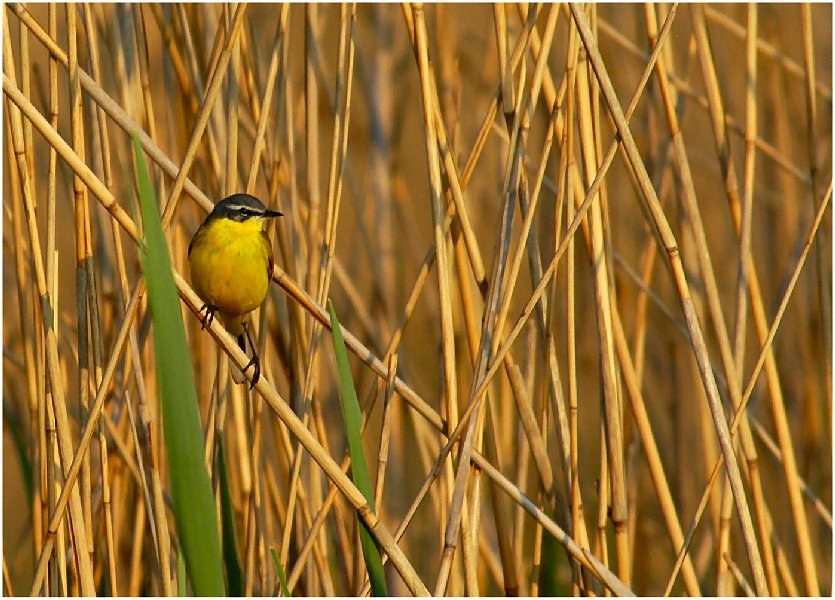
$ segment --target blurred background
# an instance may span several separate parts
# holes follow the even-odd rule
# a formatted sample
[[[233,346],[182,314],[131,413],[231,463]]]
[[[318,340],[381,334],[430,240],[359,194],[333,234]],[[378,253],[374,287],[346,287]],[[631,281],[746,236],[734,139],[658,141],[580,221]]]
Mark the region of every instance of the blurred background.
[[[634,168],[619,148],[580,227],[567,232],[617,132],[568,5],[213,5],[13,4],[4,6],[3,313],[3,582],[6,595],[29,594],[61,477],[52,402],[65,402],[73,453],[108,361],[116,354],[116,368],[80,484],[97,594],[163,594],[176,578],[176,533],[170,516],[147,305],[139,303],[127,348],[114,346],[130,294],[141,277],[135,243],[73,172],[86,164],[131,218],[136,216],[129,131],[140,129],[162,207],[185,159],[188,179],[167,232],[175,268],[188,280],[187,246],[211,203],[244,189],[285,214],[270,231],[281,276],[257,318],[264,373],[337,462],[345,456],[332,350],[310,307],[331,297],[344,328],[355,336],[353,374],[366,416],[365,449],[379,490],[378,512],[389,531],[397,531],[448,438],[480,386],[487,390],[465,438],[497,473],[463,463],[456,444],[405,530],[400,546],[431,593],[540,595],[602,593],[603,588],[551,535],[555,523],[640,595],[660,595],[670,582],[678,548],[671,518],[686,534],[721,451],[667,253],[660,243]],[[642,90],[628,127],[677,244],[727,421],[758,370],[735,448],[771,595],[831,595],[832,541],[832,227],[832,5],[683,5],[603,4],[581,8],[622,109]],[[183,305],[207,440],[225,439],[246,594],[270,595],[278,585],[271,547],[290,577],[293,595],[358,595],[365,579],[352,511],[281,423],[258,396],[231,389],[215,344]],[[742,595],[755,579],[730,490],[722,475],[712,488],[682,573],[670,583],[672,594]],[[75,550],[64,519],[41,591],[51,595],[78,594]],[[47,379],[45,321],[54,320],[61,393]],[[370,355],[392,365],[409,392],[386,393],[386,379],[367,365]],[[66,150],[18,112],[22,101],[68,144]],[[483,343],[492,358],[513,334],[506,357],[485,383],[489,362],[476,359]],[[651,77],[641,84],[658,32],[672,18]],[[764,362],[757,359],[786,294],[791,295]],[[537,307],[526,308],[545,271],[549,279]],[[395,570],[387,566],[391,593],[407,593]],[[459,469],[468,477],[463,500],[453,495]],[[44,285],[55,313],[42,313]],[[456,548],[445,576],[445,548]]]

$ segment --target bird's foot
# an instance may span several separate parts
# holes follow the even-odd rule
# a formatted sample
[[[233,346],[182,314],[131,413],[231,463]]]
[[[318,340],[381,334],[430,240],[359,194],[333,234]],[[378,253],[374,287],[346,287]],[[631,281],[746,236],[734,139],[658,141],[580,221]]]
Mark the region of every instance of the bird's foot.
[[[260,377],[260,362],[259,357],[255,353],[247,364],[246,364],[242,370],[245,373],[251,365],[254,369],[250,385],[250,390],[254,388]]]
[[[198,312],[202,314],[200,319],[201,323],[201,329],[205,329],[208,325],[209,327],[213,321],[215,314],[218,309],[216,306],[206,303],[205,303]]]

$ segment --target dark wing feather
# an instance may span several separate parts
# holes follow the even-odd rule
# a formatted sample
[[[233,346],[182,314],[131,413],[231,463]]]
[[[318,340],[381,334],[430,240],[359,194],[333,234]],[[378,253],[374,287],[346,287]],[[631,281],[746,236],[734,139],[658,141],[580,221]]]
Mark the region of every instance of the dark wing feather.
[[[274,264],[272,246],[269,237],[265,231],[261,231],[261,233],[267,252],[268,263],[267,268],[267,274],[271,279]]]
[[[196,231],[189,244],[187,257],[190,257],[191,252],[195,244],[198,239],[204,232],[204,227],[205,223],[201,224],[197,231]]]

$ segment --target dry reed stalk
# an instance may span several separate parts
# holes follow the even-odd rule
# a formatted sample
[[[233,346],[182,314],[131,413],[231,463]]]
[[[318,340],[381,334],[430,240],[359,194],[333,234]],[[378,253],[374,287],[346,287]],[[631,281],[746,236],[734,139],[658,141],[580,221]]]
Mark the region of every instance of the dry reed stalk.
[[[803,51],[806,89],[807,135],[810,186],[812,204],[816,202],[821,185],[818,152],[819,143],[818,136],[819,117],[817,109],[816,76],[814,56],[814,46],[812,26],[811,6],[805,2],[801,7],[803,39]],[[832,347],[832,336],[831,331],[832,323],[831,312],[825,309],[831,304],[832,286],[828,276],[830,271],[824,252],[826,236],[824,231],[824,238],[816,247],[815,253],[818,299],[818,308],[822,318],[821,336],[817,365],[820,372],[821,387],[828,400],[827,404],[831,406],[832,370],[831,361],[824,360],[828,349]],[[812,414],[811,406],[806,414]]]
[[[317,291],[317,300],[322,305],[328,293],[336,243],[336,232],[342,195],[342,176],[345,166],[345,152],[347,140],[353,76],[354,51],[353,32],[355,16],[355,7],[351,8],[349,17],[347,4],[342,4],[341,8],[339,48],[334,120],[334,135],[331,146],[331,166],[329,174],[324,236],[320,236],[318,225],[310,231],[310,240],[323,239],[318,264],[311,262],[307,268],[311,283]],[[313,388],[319,375],[318,365],[319,361],[318,346],[321,333],[318,322],[313,321],[304,364],[308,365],[305,371],[302,395],[303,407],[301,411],[306,426],[308,418],[308,409]],[[298,452],[295,457],[291,490],[288,506],[292,510],[298,490],[302,453]],[[282,562],[286,561],[287,552],[289,548],[289,527],[284,534],[282,545]],[[312,28],[308,30],[308,51],[312,53],[314,46]],[[309,255],[312,261],[316,253],[311,251]],[[318,274],[313,284],[313,273]],[[308,77],[313,77],[313,73],[307,72]],[[308,21],[308,27],[312,27],[312,21]],[[315,219],[318,223],[318,208]],[[318,169],[318,159],[314,163]],[[316,425],[321,428],[321,422]],[[312,91],[307,87],[306,92]]]
[[[611,161],[611,159],[614,155],[613,153],[614,147],[612,145],[606,159],[607,161]],[[639,96],[638,95],[640,92],[642,86],[640,86],[637,94],[633,97],[633,101],[631,106],[634,111],[635,102]],[[649,74],[649,68],[645,72],[644,82],[646,82],[646,78]],[[590,192],[588,198],[585,200],[587,201],[593,197],[593,193]],[[673,22],[670,18],[667,23],[668,25]],[[602,177],[598,179],[602,182]],[[652,62],[649,63],[652,64]]]
[[[269,119],[273,92],[276,87],[283,91],[286,74],[285,58],[287,50],[287,25],[289,10],[289,4],[282,5],[279,22],[275,36],[275,42],[260,107],[255,102],[254,93],[252,107],[253,117],[258,123],[257,128],[246,188],[249,193],[253,193],[258,172],[258,165],[262,159],[262,151],[266,148],[265,136]],[[283,109],[284,94],[280,94],[277,114],[282,115]],[[266,160],[264,160],[264,169],[266,173]],[[279,75],[278,83],[275,81]],[[279,72],[279,64],[282,68]]]
[[[35,353],[33,346],[27,309],[28,301],[25,286],[17,285],[20,326],[24,336],[24,363],[26,377],[30,424],[33,430],[46,430],[39,425],[45,417],[42,407],[38,409],[37,395]],[[34,470],[37,474],[34,483],[32,512],[35,531],[35,551],[39,552],[44,544],[43,533],[42,513],[45,509],[44,504],[50,496],[50,489],[44,489],[48,484],[45,472],[49,460],[46,454],[46,440],[39,435],[36,441],[37,445],[33,453],[35,466]],[[12,184],[11,221],[15,239],[23,240],[22,219],[22,202],[19,191],[19,178],[17,170],[11,168],[10,177]],[[16,243],[13,250],[15,273],[18,281],[25,281],[25,248]],[[10,143],[7,147],[10,163],[15,161],[13,147]],[[6,119],[8,129],[12,128],[10,119]],[[50,290],[53,298],[55,290]],[[10,114],[7,106],[6,115]],[[4,569],[6,564],[4,555]]]
[[[753,528],[739,472],[735,462],[727,460],[734,458],[726,421],[722,413],[718,391],[708,363],[707,351],[699,324],[695,316],[688,286],[675,240],[647,176],[646,171],[626,123],[602,61],[584,16],[572,6],[572,14],[588,51],[597,76],[602,85],[604,95],[614,118],[628,157],[641,185],[643,196],[669,257],[692,342],[694,352],[708,397],[709,404],[724,456],[738,514],[741,520],[743,535],[754,575],[755,586],[759,594],[767,593],[759,550],[753,535]]]
[[[820,498],[814,493],[808,483],[802,479],[799,479],[799,483],[805,496],[811,503],[818,515],[825,524],[827,528],[832,529],[833,523],[831,511],[827,508]],[[782,462],[782,457],[779,449],[777,445],[761,423],[754,418],[750,418],[753,430],[766,448],[778,461]]]
[[[806,68],[799,64],[795,60],[781,52],[765,39],[756,39],[757,51],[780,66],[780,68],[802,79],[807,75]],[[711,6],[706,4],[704,8],[706,17],[712,21],[720,25],[741,39],[747,38],[746,28]],[[814,86],[817,93],[823,96],[825,100],[832,100],[832,89],[821,82],[816,81]]]
[[[318,8],[316,4],[310,3],[305,6],[305,75],[304,79],[305,93],[305,159],[308,200],[308,238],[311,244],[308,259],[305,287],[318,297],[318,283],[316,257],[312,249],[315,240],[319,238],[320,218],[320,179],[318,142],[320,138],[319,131],[318,110],[319,100],[318,81],[314,71],[315,60],[317,49]],[[312,333],[314,325],[311,321],[309,326]]]
[[[811,595],[819,595],[819,588],[808,532],[808,524],[797,484],[797,468],[785,411],[785,403],[781,393],[773,354],[769,353],[766,363],[767,373],[772,400],[771,406],[779,443],[784,456],[784,470],[807,591]],[[694,9],[692,16],[700,53],[701,63],[711,109],[714,136],[725,179],[725,188],[732,211],[734,225],[738,233],[741,226],[741,221],[736,175],[728,155],[727,136],[721,124],[724,110],[715,72],[702,10]],[[765,322],[759,284],[750,255],[744,259],[752,263],[748,268],[750,276],[749,292],[752,297],[753,311],[758,334],[762,340],[765,330]],[[758,594],[764,591],[757,585]]]
[[[454,337],[450,295],[450,279],[451,275],[443,226],[444,214],[437,132],[434,123],[431,80],[432,76],[429,69],[426,28],[422,3],[412,3],[411,14],[414,25],[414,44],[420,77],[429,177],[431,206],[438,278],[438,297],[441,310],[441,326],[444,385],[444,400],[448,428],[457,425],[457,409],[458,405]],[[435,587],[435,595],[443,594],[447,583],[457,542],[462,507],[465,481],[456,477],[453,495],[450,499],[452,510],[447,520],[445,544],[439,572]],[[469,470],[469,464],[458,473]],[[404,13],[410,12],[404,4]]]
[[[686,218],[688,222],[692,222],[692,239],[697,251],[698,264],[704,278],[711,321],[714,325],[719,342],[720,352],[733,404],[739,406],[741,389],[737,383],[741,356],[734,359],[734,354],[722,313],[716,280],[705,234],[705,230],[696,199],[696,194],[683,139],[675,109],[676,99],[668,84],[666,61],[659,61],[659,81],[669,126],[674,144],[675,162],[678,176],[682,182],[682,187],[684,194]],[[745,451],[749,475],[753,482],[754,511],[759,515],[762,511],[762,504],[756,500],[763,498],[758,476],[756,453],[747,423],[743,422],[742,444]],[[760,542],[767,557],[764,564],[771,565],[768,537],[763,528],[759,519]],[[730,522],[731,499],[726,495],[723,504],[723,522],[728,526]],[[738,332],[744,332],[744,320],[737,319]],[[769,576],[769,581],[774,582],[772,569],[765,569]],[[727,567],[726,561],[717,561],[720,570]],[[727,544],[728,538],[727,533],[720,534],[720,538]],[[744,275],[740,275],[740,281],[744,281]],[[722,554],[722,548],[717,551]]]
[[[724,553],[722,556],[724,561],[727,562],[730,571],[736,582],[748,597],[755,597],[756,595],[750,585],[745,579],[740,569],[732,559],[728,553]]]
[[[73,455],[65,393],[60,381],[58,348],[55,329],[50,319],[52,311],[41,252],[39,234],[37,228],[32,184],[26,157],[21,113],[16,109],[10,109],[12,143],[14,147],[20,185],[23,191],[23,200],[38,292],[42,307],[42,324],[46,337],[47,364],[53,399],[52,409],[56,420],[55,432],[60,446],[61,467],[67,472]],[[75,550],[73,554],[78,568],[82,593],[93,593],[95,588],[87,541],[81,494],[79,488],[73,487],[70,505],[72,538]],[[8,20],[4,18],[4,89],[7,82],[16,87],[14,66]],[[53,539],[57,530],[51,529],[47,535]]]
[[[44,542],[43,516],[48,495],[46,469],[48,458],[43,423],[45,418],[44,407],[37,399],[43,397],[38,390],[39,373],[43,371],[41,359],[36,364],[36,352],[39,359],[41,354],[34,342],[36,327],[26,307],[37,306],[34,290],[28,291],[19,283],[17,293],[19,326],[23,339],[24,371],[29,424],[30,430],[40,432],[27,450],[33,463],[33,490],[31,506],[33,521],[35,552],[39,552]],[[18,173],[15,169],[9,169],[12,182],[12,228],[15,240],[23,240],[22,220]],[[29,58],[28,32],[20,25],[21,85],[26,94],[30,93],[30,81],[28,72]],[[29,181],[34,183],[34,150],[31,125],[24,123],[24,146],[27,151],[25,157],[28,164]],[[26,281],[26,250],[15,244],[13,249],[15,274],[18,282]],[[51,252],[50,237],[47,233],[47,275],[54,273],[49,270]],[[7,590],[11,590],[6,562],[4,557],[4,581]],[[9,152],[9,165],[15,162],[12,144],[7,141]],[[47,219],[48,231],[54,232],[54,220]],[[11,131],[11,123],[7,118],[6,123],[7,131]]]
[[[331,276],[336,245],[336,234],[340,211],[342,196],[343,174],[346,168],[346,153],[350,119],[355,48],[354,39],[354,31],[356,16],[356,5],[344,3],[340,5],[340,24],[339,51],[337,59],[337,75],[334,106],[334,134],[331,147],[331,158],[328,176],[327,201],[324,229],[324,237],[320,262],[318,266],[319,277],[317,286],[318,300],[323,305],[329,293]],[[318,338],[318,326],[314,324],[312,338]],[[314,340],[312,352],[315,352],[316,343]],[[305,384],[307,398],[309,384]],[[312,356],[308,363],[313,364]],[[313,373],[312,367],[307,373]]]
[[[392,546],[387,533],[370,511],[359,493],[353,485],[320,448],[309,436],[308,432],[284,403],[270,393],[266,398],[272,407],[277,410],[283,421],[291,423],[301,441],[312,455],[340,485],[344,493],[350,489],[349,497],[371,530],[378,536],[378,540],[391,555],[399,569],[403,571],[406,583],[413,591],[419,591],[421,585],[415,574],[409,572],[410,567],[399,552],[392,552]],[[75,155],[59,137],[52,141],[64,159],[74,163],[75,172],[83,178],[85,184],[95,189],[95,194],[120,222],[120,223],[135,239],[137,235],[135,227],[127,216],[116,206],[112,196],[100,183],[83,163],[79,163]],[[4,92],[21,106],[31,111],[27,114],[44,133],[48,130],[48,126],[26,100],[20,96],[13,84],[4,74]],[[201,304],[189,287],[180,277],[176,275],[175,280],[191,309],[197,314]],[[220,330],[221,325],[212,323],[211,333],[223,339],[227,351],[238,347],[226,332]],[[238,348],[233,356],[241,367],[247,362],[245,356]],[[259,391],[263,391],[263,383],[259,382]],[[78,488],[72,488],[76,494]]]
[[[789,160],[774,145],[759,137],[755,141],[757,149],[773,161],[784,170],[803,182],[808,182],[808,177],[802,168]],[[628,39],[613,26],[605,21],[601,20],[599,26],[601,31],[621,45],[636,58],[643,62],[647,60],[649,55],[638,47],[635,43]],[[694,89],[692,85],[675,73],[670,73],[670,81],[677,91],[688,98],[695,100],[698,106],[704,110],[709,111],[709,102],[704,94]],[[723,119],[729,130],[744,138],[745,132],[744,125],[740,124],[732,115],[726,114]]]
[[[620,200],[646,185],[616,158],[619,141],[601,147],[614,129],[591,82],[576,81],[579,44],[576,7],[555,6],[538,15],[527,7],[424,7],[424,68],[411,7],[402,12],[407,27],[395,27],[397,9],[357,7],[352,33],[359,88],[348,110],[333,100],[344,70],[337,37],[347,22],[336,9],[282,7],[268,23],[261,8],[248,8],[227,84],[213,94],[223,106],[198,115],[222,65],[232,7],[83,8],[84,30],[77,53],[52,7],[49,34],[35,20],[48,13],[11,3],[8,14],[19,19],[10,39],[20,77],[5,69],[9,189],[17,193],[17,222],[10,202],[6,246],[14,251],[20,326],[7,330],[4,351],[13,415],[24,415],[41,512],[32,516],[39,592],[79,593],[78,552],[66,519],[83,461],[91,465],[85,498],[94,590],[158,594],[175,585],[164,494],[166,477],[147,334],[133,245],[121,243],[122,229],[135,237],[136,227],[115,198],[128,197],[120,168],[125,136],[109,132],[107,114],[122,132],[136,133],[159,170],[160,197],[169,196],[172,179],[205,210],[235,179],[288,213],[278,229],[277,287],[259,318],[264,379],[287,394],[301,425],[262,389],[249,400],[228,394],[226,368],[213,381],[217,361],[242,358],[221,330],[202,336],[192,320],[193,361],[205,399],[205,457],[211,465],[218,436],[224,435],[246,594],[278,589],[269,548],[278,548],[295,594],[367,593],[355,535],[355,497],[343,474],[350,466],[332,423],[330,356],[318,367],[313,332],[328,326],[322,293],[344,304],[346,341],[357,357],[364,429],[377,463],[376,519],[392,525],[394,558],[416,589],[438,572],[445,529],[463,548],[448,565],[447,593],[543,592],[547,575],[578,593],[630,593],[601,563],[614,551],[640,555],[629,572],[636,592],[659,588],[673,559],[665,539],[681,550],[669,588],[683,567],[686,592],[714,586],[720,567],[740,586],[753,572],[738,573],[740,544],[721,548],[723,534],[703,528],[691,554],[689,546],[706,503],[701,503],[686,540],[678,523],[697,506],[701,473],[713,474],[702,494],[706,501],[722,465],[713,425],[691,366],[688,324],[670,299],[682,297],[660,266],[650,228]],[[815,105],[832,98],[820,52],[830,40],[816,22],[817,6],[778,14],[801,19],[803,38],[790,47],[768,28],[778,9],[726,9],[703,9],[717,53],[706,52],[690,19],[675,20],[676,35],[666,44],[676,5],[660,29],[646,8],[649,45],[638,12],[597,7],[588,21],[619,93],[641,79],[626,116],[667,217],[679,213],[676,232],[699,320],[709,317],[708,354],[702,361],[737,414],[728,431],[739,438],[768,591],[796,593],[801,561],[790,547],[807,535],[824,581],[826,548],[815,546],[831,519],[819,487],[832,473],[822,461],[810,461],[825,437],[813,417],[826,409],[828,341],[803,325],[827,320],[828,259],[800,277],[812,243],[827,245],[828,173],[821,167],[829,123]],[[23,153],[32,197],[48,198],[35,212],[46,247],[44,280],[54,309],[49,320],[39,314],[34,265],[38,251],[23,231],[24,185],[15,149],[14,113],[23,111]],[[81,249],[95,258],[84,276],[86,303],[74,311],[73,283],[58,268],[76,240],[57,226],[73,209],[71,176],[110,212],[79,206]],[[319,162],[340,135],[332,126],[348,115],[353,122],[338,177],[348,203],[330,223],[318,196]],[[600,412],[590,408],[604,387],[633,406],[616,431],[627,446],[623,482],[615,484]],[[710,140],[716,124],[723,129],[742,175],[729,220],[711,200],[723,188]],[[89,413],[69,428],[81,441],[62,469],[60,415],[54,414],[50,367],[68,403],[88,393]],[[773,403],[775,384],[803,402],[784,406],[792,428],[781,437],[750,399],[763,366]],[[477,401],[450,405],[439,391],[445,368],[425,348],[443,346],[442,314],[450,317],[456,394]],[[434,131],[441,219],[433,221],[417,199],[430,190],[418,140]],[[184,272],[186,243],[202,211],[184,207],[169,219],[176,271]],[[595,362],[603,338],[591,321],[606,310],[611,316],[612,356],[619,376],[607,387]],[[440,250],[447,253],[448,304],[422,292]],[[799,532],[782,488],[787,485],[824,523]],[[320,249],[332,230],[345,240],[326,258],[337,285],[321,287]],[[607,512],[609,496],[620,489],[628,514],[616,543]],[[574,235],[582,228],[587,251],[603,249],[605,279],[575,253]],[[715,60],[718,84],[692,84],[694,61]],[[71,108],[59,62],[88,104]],[[307,55],[288,21],[308,14]],[[590,553],[583,507],[595,507],[595,556]],[[566,547],[568,560],[551,561],[543,532]],[[667,93],[644,93],[651,70],[663,73]],[[4,583],[18,588],[17,562],[4,559]],[[786,473],[785,436],[797,455],[793,481]],[[503,281],[484,277],[484,260],[504,267]],[[747,58],[732,68],[725,61],[729,46]],[[517,210],[521,216],[512,228],[497,217]],[[49,152],[50,168],[43,181],[34,176]],[[792,136],[789,119],[806,125],[806,135]],[[765,318],[764,302],[774,297],[777,316]],[[782,465],[756,458],[763,445]],[[47,59],[51,66],[47,87],[38,68]],[[637,457],[637,441],[646,449],[648,471]],[[601,472],[604,485],[596,502],[593,480]],[[180,279],[187,308],[197,302]],[[80,333],[92,345],[79,357]],[[470,447],[463,463],[447,459]],[[807,197],[813,202],[787,203],[780,198]],[[388,46],[372,45],[388,30]],[[730,108],[717,107],[716,88]]]
[[[626,498],[623,453],[623,430],[616,386],[617,375],[615,371],[611,308],[607,251],[604,245],[602,196],[594,195],[588,217],[589,228],[591,232],[591,258],[593,263],[595,302],[597,308],[598,338],[601,355],[601,372],[603,384],[603,403],[602,410],[605,439],[606,459],[601,465],[608,465],[612,496],[611,503],[601,491],[600,507],[608,506],[609,514],[601,508],[603,527],[610,516],[614,525],[617,553],[618,575],[628,587],[631,580],[630,560],[626,536]],[[593,130],[599,129],[598,114],[592,112],[592,96],[596,95],[596,88],[589,78],[589,66],[582,55],[578,66],[576,87],[580,145],[587,188],[593,182],[598,170]],[[605,481],[601,472],[601,484]]]
[[[114,595],[118,595],[118,580],[112,506],[110,473],[106,440],[104,432],[105,426],[104,421],[98,420],[99,449],[102,489],[102,504],[104,512],[104,519],[108,573]],[[91,306],[93,310],[92,319],[94,338],[94,354],[95,376],[93,392],[101,385],[102,369],[102,343],[99,324],[97,286],[94,278],[95,272],[91,267],[87,272],[91,279]],[[93,124],[99,132],[102,156],[101,163],[107,183],[112,186],[112,171],[110,167],[109,139],[106,133],[106,125],[103,111],[97,110],[95,114],[96,119]],[[93,33],[95,29],[92,12],[89,6],[85,6],[84,15],[90,53],[91,70],[97,77],[100,72],[96,37]]]
[[[209,70],[210,76],[205,96],[201,104],[186,151],[179,167],[167,200],[163,205],[164,209],[162,219],[163,228],[167,228],[172,219],[181,194],[184,188],[190,166],[195,157],[204,129],[207,125],[214,106],[218,98],[223,80],[233,53],[233,49],[241,29],[247,4],[240,4],[236,10],[228,29],[228,35],[223,36],[223,30],[219,30],[215,45],[219,53],[216,65]]]
[[[100,190],[95,194],[104,202],[105,206],[114,211],[114,215],[131,235],[136,236],[135,229],[129,220],[119,208],[113,204],[112,196],[105,190],[102,189],[92,174],[85,167],[74,162],[72,153],[68,150],[63,150],[62,155],[66,160],[70,161],[85,178],[85,183],[89,186]],[[42,123],[33,113],[32,117],[36,124],[40,126],[42,133],[47,131],[49,127]],[[26,105],[25,99],[22,99],[15,95],[13,91],[10,87],[6,86],[8,94],[14,98],[17,98],[22,104]],[[356,352],[356,341],[347,336],[345,337]],[[320,317],[322,322],[325,322],[324,311],[317,307],[317,312]],[[56,138],[53,143],[60,151],[63,143]],[[408,395],[414,400],[413,393]],[[305,296],[297,288],[298,292]],[[409,391],[408,388],[402,388]]]
[[[27,306],[36,306],[35,298],[29,299],[26,288],[22,285],[17,285],[17,295],[19,326],[22,334],[24,366],[29,425],[32,431],[45,431],[39,424],[44,420],[43,407],[38,401],[38,378],[33,335],[34,327],[31,322]],[[45,487],[45,468],[47,464],[46,442],[40,434],[33,442],[33,447],[29,449],[33,462],[33,471],[35,475],[33,485],[32,509],[35,551],[39,552],[43,544],[43,519],[44,504],[47,495]],[[14,239],[23,240],[22,218],[19,179],[16,169],[11,169],[12,193],[11,221]],[[13,250],[15,275],[18,282],[26,281],[26,249],[15,243]],[[16,162],[12,144],[7,144],[9,164]],[[29,141],[25,145],[31,148],[31,127],[24,129],[24,139]],[[22,49],[28,47],[28,41],[21,26]],[[47,238],[47,257],[51,257],[50,237],[48,233]],[[7,117],[6,124],[7,130],[11,131],[11,121]],[[51,230],[54,234],[54,219],[48,220],[48,225],[52,225]],[[28,177],[32,182],[34,173],[30,167]],[[25,89],[28,85],[28,77],[21,82]],[[50,276],[54,272],[48,268],[52,261],[48,261],[47,272]],[[28,163],[32,156],[31,150],[26,156]],[[21,62],[26,63],[25,55],[22,51]],[[6,572],[6,564],[4,555],[4,577]],[[6,115],[10,114],[7,106]],[[49,173],[54,174],[54,168]]]
[[[823,216],[831,198],[832,191],[831,184],[819,208],[809,235],[806,240],[803,250],[799,258],[765,341],[744,391],[740,404],[737,408],[730,429],[731,435],[735,433],[737,426],[744,420],[740,417],[744,412],[750,399],[761,370],[772,350],[771,345],[778,329],[789,300],[802,270],[807,255],[815,238]],[[699,507],[687,535],[683,550],[689,545],[694,530],[706,502],[710,491],[724,459],[721,455],[715,464],[710,476]],[[676,575],[683,552],[680,552],[670,580],[667,585],[668,592]]]
[[[45,335],[39,330],[36,338],[38,369],[38,397],[47,399],[45,410],[42,402],[38,402],[38,424],[43,436],[39,441],[39,462],[42,481],[41,487],[42,495],[50,498],[53,490],[52,481],[52,468],[47,473],[47,466],[52,464],[50,454],[54,446],[48,447],[46,435],[48,414],[50,416],[51,392],[47,393],[46,378],[42,376],[45,372]],[[56,239],[56,228],[55,201],[57,173],[57,153],[50,147],[49,168],[47,179],[46,276],[50,297],[58,299],[57,259],[58,255],[55,249]],[[49,66],[49,115],[52,126],[57,128],[59,107],[57,85],[57,62],[50,57]],[[57,6],[51,5],[48,10],[48,27],[54,36],[57,31]],[[59,531],[58,546],[64,548],[64,526]],[[51,580],[52,588],[56,590],[54,561]],[[37,551],[42,553],[45,543],[42,537]],[[57,327],[57,314],[52,317],[53,327]],[[54,429],[54,419],[49,418],[49,424]],[[42,522],[40,536],[46,534]],[[33,293],[33,307],[37,305]],[[44,490],[44,484],[49,485],[48,489]],[[63,557],[58,562],[65,561]],[[46,506],[52,506],[51,502]]]
[[[305,257],[300,250],[303,244],[304,224],[301,219],[299,207],[301,206],[295,169],[289,169],[290,174],[289,181],[290,194],[289,205],[289,221],[291,225],[290,241],[287,240],[280,228],[277,235],[282,262],[290,276],[297,280],[303,280],[307,277],[304,266]],[[307,339],[304,334],[306,325],[303,308],[292,302],[288,308],[288,318],[290,326],[290,333],[287,337],[287,344],[283,349],[291,364],[288,371],[296,381],[303,378],[303,366],[301,362],[306,353]],[[290,164],[296,164],[293,119],[293,102],[283,102],[284,110],[279,112],[277,118],[282,120],[287,138],[287,150],[284,159]],[[290,78],[287,74],[288,52],[282,52],[282,87],[279,94],[287,99],[293,97]],[[280,156],[280,152],[276,152],[273,158],[275,176],[271,178],[277,186]],[[294,405],[299,404],[294,397]],[[285,44],[289,45],[289,36]],[[289,14],[287,22],[289,27]]]
[[[746,43],[746,145],[745,150],[743,206],[741,221],[740,256],[751,255],[751,226],[753,207],[755,167],[756,163],[755,142],[757,135],[757,53],[756,42],[758,38],[758,10],[755,4],[749,4]],[[771,532],[766,515],[767,509],[759,469],[756,450],[747,421],[742,424],[741,439],[748,463],[749,477],[752,484],[752,496],[763,555],[764,566],[770,593],[776,595],[779,591],[776,569],[771,541]],[[731,384],[731,389],[740,389],[742,384],[747,317],[747,261],[740,261],[737,279],[738,283],[736,310],[734,349],[736,380]]]
[[[6,559],[4,555],[3,560],[2,568],[3,574],[3,580],[4,590],[8,591],[10,595],[14,593],[14,589],[12,586],[11,578]]]

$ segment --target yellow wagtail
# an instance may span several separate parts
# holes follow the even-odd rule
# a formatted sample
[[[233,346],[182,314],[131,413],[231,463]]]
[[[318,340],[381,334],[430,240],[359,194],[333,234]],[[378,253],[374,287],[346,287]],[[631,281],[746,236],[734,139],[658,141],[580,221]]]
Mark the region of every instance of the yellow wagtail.
[[[273,265],[272,247],[264,228],[265,221],[283,214],[269,209],[260,200],[248,194],[240,193],[228,197],[217,203],[195,233],[189,245],[188,253],[192,283],[196,292],[205,303],[201,309],[203,326],[209,325],[217,312],[228,332],[236,337],[239,347],[246,353],[245,339],[249,341],[253,356],[244,369],[254,366],[250,388],[254,387],[260,376],[260,363],[248,329],[247,316],[265,301]],[[243,374],[233,368],[233,378],[238,384],[243,380]]]

